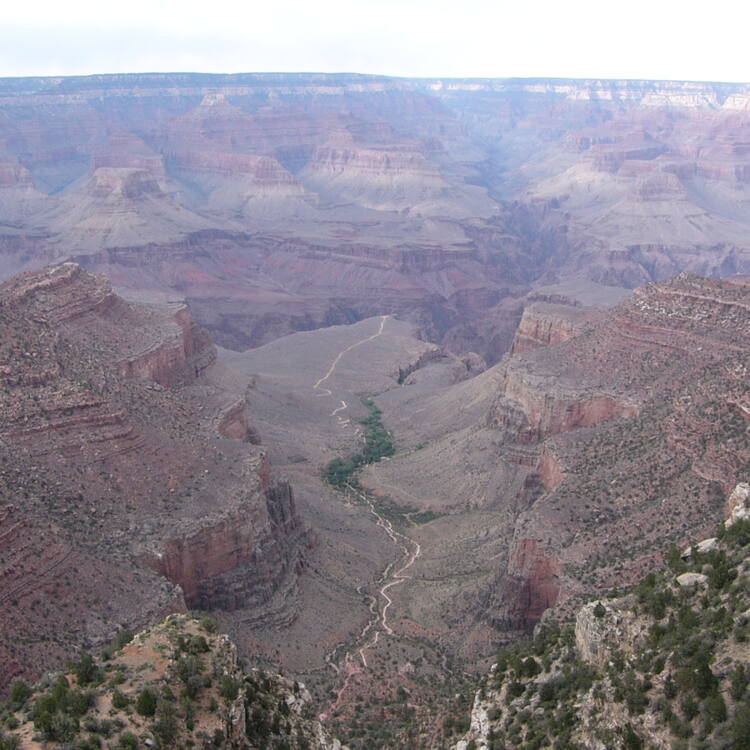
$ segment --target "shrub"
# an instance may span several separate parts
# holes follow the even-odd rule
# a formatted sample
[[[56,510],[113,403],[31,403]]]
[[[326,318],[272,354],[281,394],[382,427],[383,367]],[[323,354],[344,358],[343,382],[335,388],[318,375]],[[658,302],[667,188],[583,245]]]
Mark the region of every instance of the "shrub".
[[[178,650],[189,654],[196,655],[208,652],[210,650],[207,642],[204,636],[200,635],[194,636],[180,634],[177,640],[177,646]]]
[[[70,714],[74,716],[82,716],[86,713],[93,703],[93,696],[91,692],[84,692],[75,690],[68,693],[66,703],[64,709]]]
[[[704,705],[706,715],[713,723],[718,724],[724,722],[727,717],[727,712],[726,705],[723,698],[719,692],[712,692],[706,699]]]
[[[225,674],[220,680],[219,691],[220,696],[228,702],[232,702],[237,698],[239,691],[239,682],[235,679]]]
[[[510,700],[521,696],[525,691],[525,687],[520,681],[514,681],[508,685],[507,693]]]
[[[747,672],[743,664],[739,664],[734,669],[731,676],[731,682],[730,693],[733,700],[740,701],[743,697],[747,688],[749,680]]]
[[[12,707],[16,710],[24,705],[28,699],[32,694],[32,690],[24,681],[19,679],[14,681],[11,687],[10,696],[10,700]]]
[[[59,712],[43,712],[38,714],[34,719],[34,728],[41,733],[45,740],[64,743],[72,741],[77,733],[79,728],[78,720],[73,717],[66,715],[58,711]]]
[[[750,747],[750,707],[744,705],[738,707],[730,727],[730,735],[732,742],[731,748],[738,750],[745,748]]]
[[[115,688],[112,693],[112,703],[113,707],[120,710],[124,709],[128,706],[130,701],[127,696],[123,693],[119,689]]]
[[[625,725],[623,736],[623,746],[625,750],[640,750],[643,746],[643,741],[640,737],[634,730],[630,723]]]
[[[699,709],[696,702],[692,696],[688,695],[681,701],[680,705],[683,715],[687,721],[690,721],[698,715]]]
[[[156,715],[156,720],[153,726],[153,731],[159,739],[162,746],[168,746],[172,744],[177,734],[177,726],[174,708],[167,700],[159,700]]]
[[[130,732],[124,732],[119,736],[118,750],[138,750],[139,746],[138,738]]]
[[[207,615],[200,618],[200,624],[203,629],[207,632],[212,634],[217,632],[219,624],[215,619]]]
[[[72,664],[71,668],[76,677],[78,684],[84,686],[101,680],[101,671],[96,664],[92,656],[87,653],[83,653],[79,661]]]
[[[138,695],[135,708],[137,712],[144,717],[151,717],[155,714],[157,703],[157,694],[150,688],[146,686]]]

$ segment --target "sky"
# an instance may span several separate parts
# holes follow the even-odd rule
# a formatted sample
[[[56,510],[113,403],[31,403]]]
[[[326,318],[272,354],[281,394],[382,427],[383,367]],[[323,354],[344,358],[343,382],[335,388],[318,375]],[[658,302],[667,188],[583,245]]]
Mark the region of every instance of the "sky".
[[[744,3],[715,0],[711,3],[665,0],[631,0],[627,2],[524,0],[304,0],[201,0],[128,0],[119,3],[102,0],[7,0],[0,14],[0,76],[68,75],[154,71],[245,72],[274,71],[358,72],[399,76],[454,77],[586,77],[750,81],[750,56],[747,50],[747,32],[750,10],[743,10]]]

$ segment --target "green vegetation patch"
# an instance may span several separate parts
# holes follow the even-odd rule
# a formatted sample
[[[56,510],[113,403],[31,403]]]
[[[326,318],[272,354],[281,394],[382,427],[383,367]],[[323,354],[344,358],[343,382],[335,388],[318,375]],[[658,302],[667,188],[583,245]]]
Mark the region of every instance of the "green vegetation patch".
[[[385,429],[382,423],[382,412],[371,398],[363,398],[362,402],[368,410],[369,414],[358,422],[365,427],[364,444],[360,451],[345,459],[339,458],[332,460],[325,468],[323,473],[326,481],[335,487],[342,488],[348,485],[357,486],[355,475],[361,466],[377,462],[383,458],[394,455],[395,449],[391,432]]]

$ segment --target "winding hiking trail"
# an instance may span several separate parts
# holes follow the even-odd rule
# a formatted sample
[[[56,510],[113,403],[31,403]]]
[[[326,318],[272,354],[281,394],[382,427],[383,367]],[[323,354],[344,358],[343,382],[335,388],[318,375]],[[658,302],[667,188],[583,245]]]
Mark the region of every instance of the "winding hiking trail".
[[[320,378],[313,386],[313,390],[318,390],[323,383],[330,378],[339,362],[344,355],[355,348],[382,335],[386,322],[390,315],[382,315],[378,332],[357,342],[342,350],[335,358],[325,375]],[[332,396],[330,389],[325,388],[318,395],[325,395]]]
[[[393,602],[387,591],[395,586],[400,585],[410,577],[406,573],[421,555],[421,547],[418,542],[394,529],[392,523],[378,512],[373,502],[367,495],[351,485],[347,484],[347,490],[363,502],[375,519],[376,526],[381,527],[398,551],[397,557],[388,564],[378,579],[378,598],[367,595],[371,616],[350,649],[346,651],[342,661],[336,662],[336,654],[347,645],[340,642],[325,658],[326,663],[339,674],[346,673],[345,681],[338,690],[329,710],[337,709],[352,677],[369,668],[365,652],[377,644],[381,634],[393,636],[394,632],[388,622],[388,611]],[[354,349],[381,336],[390,315],[382,315],[378,332],[352,344],[338,353],[326,373],[314,383],[313,390],[321,391],[316,395],[333,397],[332,391],[326,387],[321,387],[332,375],[344,355]],[[349,407],[342,398],[339,405],[328,416],[336,417],[342,425],[350,424],[349,420],[338,415]],[[361,662],[359,667],[352,653],[358,653]],[[359,586],[357,592],[364,595],[364,586]]]

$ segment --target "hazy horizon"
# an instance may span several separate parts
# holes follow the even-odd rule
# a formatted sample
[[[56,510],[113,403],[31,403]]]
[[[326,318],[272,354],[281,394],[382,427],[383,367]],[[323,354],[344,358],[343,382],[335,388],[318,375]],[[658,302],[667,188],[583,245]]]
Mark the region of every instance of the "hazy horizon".
[[[470,81],[493,80],[508,80],[531,81],[539,80],[554,81],[578,81],[583,80],[621,82],[669,82],[729,85],[750,85],[750,76],[746,79],[733,81],[725,79],[669,78],[653,78],[635,77],[628,78],[608,76],[561,76],[557,75],[543,76],[479,76],[425,75],[413,76],[377,73],[364,73],[353,70],[247,70],[227,71],[162,69],[164,70],[120,71],[110,71],[104,70],[90,73],[18,75],[0,75],[0,79],[51,78],[86,78],[114,76],[162,76],[166,75],[207,76],[298,76],[360,76],[364,77],[411,80],[463,80]]]
[[[689,7],[673,1],[658,3],[634,0],[616,17],[592,0],[576,0],[568,4],[544,1],[488,4],[475,0],[458,4],[444,0],[323,0],[315,5],[294,0],[278,0],[273,4],[242,4],[218,0],[208,8],[202,3],[167,0],[134,0],[126,5],[109,5],[91,0],[71,0],[63,5],[46,0],[30,0],[6,9],[0,34],[0,77],[26,77],[193,71],[217,73],[346,71],[406,78],[579,78],[618,80],[669,80],[736,83],[750,80],[744,37],[744,15],[725,0],[714,1],[708,14],[703,6]]]

